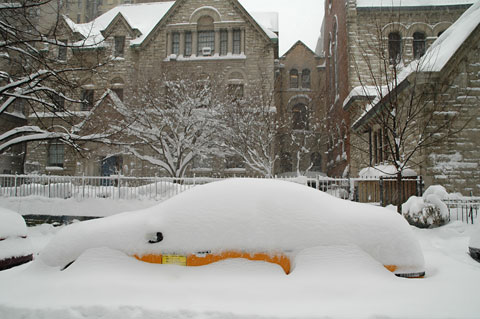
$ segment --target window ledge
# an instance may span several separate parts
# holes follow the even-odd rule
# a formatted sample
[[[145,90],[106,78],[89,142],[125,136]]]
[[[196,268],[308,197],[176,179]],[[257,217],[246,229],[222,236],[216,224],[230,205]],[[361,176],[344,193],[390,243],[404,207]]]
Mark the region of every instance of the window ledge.
[[[289,88],[288,91],[304,92],[310,92],[312,91],[311,88]]]
[[[197,56],[193,55],[189,57],[185,57],[181,55],[180,55],[176,57],[174,55],[172,56],[167,57],[164,61],[198,61],[219,60],[245,60],[247,55],[243,54],[230,54],[222,56],[216,54],[212,56]]]
[[[48,171],[63,171],[64,169],[63,167],[55,166],[47,166],[44,168]]]
[[[224,172],[241,173],[247,172],[246,171],[246,169],[244,168],[228,168],[224,169]]]

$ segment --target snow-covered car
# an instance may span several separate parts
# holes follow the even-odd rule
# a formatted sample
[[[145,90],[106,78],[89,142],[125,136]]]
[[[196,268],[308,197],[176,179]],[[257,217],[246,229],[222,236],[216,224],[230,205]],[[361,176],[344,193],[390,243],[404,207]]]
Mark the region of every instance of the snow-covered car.
[[[25,221],[21,215],[10,210],[0,207],[0,270],[4,270],[23,264],[32,260],[33,259],[31,242],[27,237],[27,229]]]
[[[470,238],[469,244],[469,248],[470,256],[477,261],[480,262],[480,227],[477,226],[475,232]]]
[[[156,263],[173,263],[191,266],[203,265],[224,259],[241,257],[254,260],[262,260],[279,264],[288,273],[294,270],[295,256],[304,249],[319,246],[357,246],[398,276],[409,277],[421,277],[425,274],[423,254],[411,228],[402,216],[384,208],[342,200],[300,184],[275,180],[247,179],[231,179],[195,187],[153,207],[138,211],[124,213],[101,219],[82,222],[70,225],[61,230],[38,256],[45,264],[62,269],[78,258],[86,249],[104,246],[118,250],[144,261]]]

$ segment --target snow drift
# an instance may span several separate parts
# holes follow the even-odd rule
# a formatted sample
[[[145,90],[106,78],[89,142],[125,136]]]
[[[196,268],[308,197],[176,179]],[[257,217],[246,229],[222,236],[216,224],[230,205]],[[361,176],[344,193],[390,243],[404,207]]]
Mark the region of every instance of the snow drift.
[[[119,250],[130,255],[165,254],[188,254],[207,251],[218,253],[231,250],[248,252],[285,253],[292,257],[303,249],[318,246],[356,245],[383,265],[396,265],[396,274],[424,273],[424,261],[421,249],[410,227],[402,216],[383,208],[342,200],[299,184],[274,180],[231,179],[199,186],[178,195],[156,206],[144,210],[125,213],[101,219],[82,222],[65,227],[51,241],[40,254],[40,259],[49,266],[62,267],[76,259],[87,249],[104,246]],[[163,240],[153,244],[147,243],[157,231],[163,233]]]

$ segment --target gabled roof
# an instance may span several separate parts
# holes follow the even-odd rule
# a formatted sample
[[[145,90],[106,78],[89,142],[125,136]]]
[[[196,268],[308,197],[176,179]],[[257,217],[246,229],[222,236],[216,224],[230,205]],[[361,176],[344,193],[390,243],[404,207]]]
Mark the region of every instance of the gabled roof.
[[[302,46],[306,48],[314,57],[320,57],[312,50],[300,40],[298,40],[281,58],[282,59],[286,58],[286,56],[290,54],[297,46]]]
[[[130,42],[130,46],[137,46],[142,44],[153,32],[157,28],[172,15],[174,14],[176,8],[188,0],[179,0],[175,1],[158,2],[135,4],[128,4],[120,5],[108,11],[89,23],[77,24],[65,16],[65,20],[72,31],[80,34],[86,39],[80,44],[90,46],[101,45],[104,38],[102,33],[108,30],[111,25],[115,24],[117,20],[123,18],[132,30],[139,30],[140,36]],[[266,38],[274,41],[278,38],[275,32],[278,32],[278,14],[274,13],[255,13],[249,14],[237,0],[224,0],[229,1],[241,11],[243,12],[246,17]]]

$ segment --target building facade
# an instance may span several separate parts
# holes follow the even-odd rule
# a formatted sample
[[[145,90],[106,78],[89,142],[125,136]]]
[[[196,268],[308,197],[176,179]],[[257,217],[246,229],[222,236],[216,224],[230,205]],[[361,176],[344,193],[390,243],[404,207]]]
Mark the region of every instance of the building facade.
[[[298,41],[280,58],[276,69],[275,92],[277,110],[279,115],[278,154],[280,158],[277,164],[276,172],[283,174],[303,175],[310,174],[324,174],[325,170],[324,163],[325,141],[321,139],[325,116],[323,92],[324,88],[324,59],[317,55],[302,42]]]
[[[392,161],[388,156],[386,138],[389,129],[381,124],[378,105],[388,105],[394,95],[399,101],[408,99],[406,75],[409,68],[426,59],[425,54],[439,42],[444,42],[441,35],[460,18],[471,5],[473,1],[437,1],[426,4],[395,1],[387,5],[379,1],[326,1],[324,26],[323,47],[326,56],[327,90],[327,108],[330,120],[327,170],[330,176],[357,176],[362,168],[381,165]],[[471,133],[479,128],[477,122],[467,120],[474,115],[474,98],[470,92],[476,92],[474,87],[477,80],[474,70],[470,70],[475,64],[475,49],[471,49],[467,55],[457,59],[454,54],[439,77],[432,72],[418,69],[408,75],[409,83],[416,83],[417,79],[423,78],[425,82],[436,83],[435,96],[441,98],[443,105],[451,105],[450,111],[443,109],[444,115],[457,107],[463,108],[456,123],[469,123],[464,132],[416,153],[411,166],[418,174],[424,176],[427,185],[443,183],[450,191],[463,190],[478,192],[474,176],[478,166],[473,153],[477,148]],[[432,98],[423,102],[432,105],[439,101]],[[433,87],[422,86],[425,92],[433,92]],[[459,82],[461,76],[469,78]],[[456,96],[465,97],[461,102]],[[438,58],[430,55],[430,61]]]
[[[255,18],[255,13],[248,13],[237,0],[176,0],[178,1],[124,5],[118,6],[88,23],[79,24],[66,17],[64,27],[65,40],[69,43],[82,43],[85,47],[64,52],[50,52],[68,64],[82,59],[94,61],[99,57],[110,62],[93,72],[78,73],[79,90],[78,95],[86,103],[69,105],[68,101],[64,107],[85,117],[90,116],[91,110],[96,109],[97,126],[108,126],[110,115],[106,107],[102,110],[102,105],[111,98],[105,92],[111,92],[126,105],[139,104],[133,91],[136,84],[167,75],[175,78],[201,76],[218,78],[221,86],[234,89],[247,97],[260,82],[264,90],[271,95],[274,85],[274,62],[278,49],[278,31],[261,26],[261,18]],[[78,174],[107,175],[113,172],[140,176],[162,174],[161,170],[131,155],[127,155],[118,147],[88,144],[83,147],[89,150],[80,156],[68,146],[53,142],[34,142],[29,144],[26,163],[27,172],[73,175]],[[192,166],[189,173],[226,175],[237,174],[248,174],[248,168],[240,167],[235,170],[223,159],[217,159],[206,167],[199,163]]]

